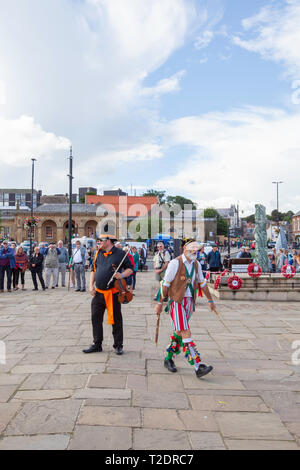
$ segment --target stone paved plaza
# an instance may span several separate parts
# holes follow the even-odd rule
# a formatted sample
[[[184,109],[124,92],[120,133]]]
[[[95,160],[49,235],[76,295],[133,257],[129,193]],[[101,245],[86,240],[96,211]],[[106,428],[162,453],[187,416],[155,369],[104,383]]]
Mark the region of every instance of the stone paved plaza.
[[[158,348],[153,345],[156,319],[154,312],[154,275],[150,272],[138,274],[136,297],[130,305],[123,307],[125,342],[125,354],[121,358],[115,355],[112,348],[111,327],[106,326],[103,353],[85,355],[80,351],[91,344],[90,293],[77,293],[61,288],[44,292],[32,292],[29,277],[26,292],[0,294],[0,339],[5,342],[7,350],[7,364],[0,367],[0,449],[159,449],[184,450],[197,449],[300,449],[300,367],[292,364],[292,342],[300,339],[300,303],[222,301],[218,303],[224,324],[209,310],[205,300],[200,300],[191,323],[193,336],[204,362],[214,365],[213,373],[199,380],[183,357],[177,358],[178,374],[171,374],[163,366],[164,348],[168,343],[171,330],[169,317],[163,313]]]

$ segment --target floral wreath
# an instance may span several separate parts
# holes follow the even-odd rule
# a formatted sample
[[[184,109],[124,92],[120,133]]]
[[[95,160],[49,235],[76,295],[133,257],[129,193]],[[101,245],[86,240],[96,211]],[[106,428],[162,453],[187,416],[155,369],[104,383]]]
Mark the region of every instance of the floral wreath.
[[[252,263],[248,265],[248,275],[252,278],[258,278],[260,277],[262,273],[262,269],[261,266],[255,263]]]
[[[289,265],[284,265],[281,270],[282,275],[287,279],[290,279],[295,277],[296,273],[296,268],[295,270],[294,266],[287,264]]]
[[[227,283],[229,288],[232,290],[238,290],[242,287],[243,283],[241,278],[235,275],[231,276],[230,276]]]
[[[214,289],[218,290],[221,280],[222,277],[227,273],[228,273],[228,269],[225,269],[217,278],[214,285]]]

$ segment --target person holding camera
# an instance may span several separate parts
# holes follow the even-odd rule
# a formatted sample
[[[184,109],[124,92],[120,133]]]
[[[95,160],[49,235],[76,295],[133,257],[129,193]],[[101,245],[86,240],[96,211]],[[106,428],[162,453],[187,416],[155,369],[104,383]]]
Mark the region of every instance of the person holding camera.
[[[171,259],[170,253],[166,250],[163,242],[158,242],[157,247],[158,251],[156,253],[154,257],[154,267],[156,275],[156,280],[160,282],[164,278],[165,272]]]

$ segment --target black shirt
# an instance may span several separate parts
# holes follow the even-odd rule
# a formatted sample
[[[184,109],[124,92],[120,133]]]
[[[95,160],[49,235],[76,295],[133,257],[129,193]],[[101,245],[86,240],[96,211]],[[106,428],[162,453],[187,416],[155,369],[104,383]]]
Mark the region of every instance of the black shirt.
[[[112,266],[113,264],[117,268],[126,254],[124,251],[112,246],[111,253],[106,256],[104,251],[99,251],[96,262],[96,266],[95,279],[96,288],[100,290],[107,290],[113,287],[113,281],[107,288],[107,285],[114,273]],[[129,269],[133,270],[131,262],[127,256],[123,262],[119,271]]]

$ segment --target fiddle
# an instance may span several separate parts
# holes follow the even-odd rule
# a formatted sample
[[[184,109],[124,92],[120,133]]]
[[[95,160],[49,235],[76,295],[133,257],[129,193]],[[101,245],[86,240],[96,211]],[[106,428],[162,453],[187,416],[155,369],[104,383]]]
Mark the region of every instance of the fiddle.
[[[120,303],[125,304],[126,304],[132,301],[133,297],[133,295],[130,291],[128,287],[125,279],[116,279],[114,282],[114,287],[118,292],[118,299]],[[117,273],[117,267],[114,265],[112,265],[113,270]]]

